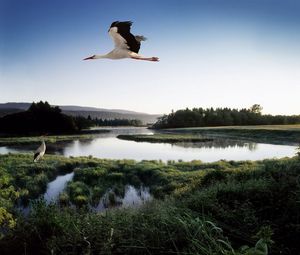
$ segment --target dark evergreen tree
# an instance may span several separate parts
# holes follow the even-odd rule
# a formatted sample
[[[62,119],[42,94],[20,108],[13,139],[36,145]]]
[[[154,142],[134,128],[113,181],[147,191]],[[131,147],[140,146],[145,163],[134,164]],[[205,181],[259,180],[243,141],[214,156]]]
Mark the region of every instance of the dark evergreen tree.
[[[68,133],[73,132],[79,130],[73,118],[61,113],[61,109],[58,107],[51,107],[49,103],[41,101],[37,103],[33,103],[27,111],[11,114],[0,118],[0,132],[8,133],[21,134],[61,133]]]

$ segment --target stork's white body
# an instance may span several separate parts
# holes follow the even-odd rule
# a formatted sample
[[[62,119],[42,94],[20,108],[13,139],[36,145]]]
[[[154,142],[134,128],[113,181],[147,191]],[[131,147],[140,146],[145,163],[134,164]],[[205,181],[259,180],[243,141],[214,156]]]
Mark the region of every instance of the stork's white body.
[[[158,61],[160,60],[156,57],[144,57],[137,53],[140,49],[141,41],[145,41],[147,39],[143,36],[133,36],[130,32],[130,28],[133,23],[129,21],[121,22],[117,21],[113,22],[109,30],[109,34],[114,41],[115,47],[112,51],[104,55],[94,55],[90,57],[84,59],[84,60],[99,59],[105,58],[114,60],[119,59],[129,58],[137,60]]]
[[[35,152],[34,157],[34,162],[36,162],[40,159],[42,158],[45,153],[46,149],[46,145],[43,139],[42,143]]]
[[[104,55],[94,55],[93,59],[99,59],[104,58],[111,59],[115,60],[116,59],[131,58],[131,52],[126,49],[116,48],[115,49],[108,53]]]

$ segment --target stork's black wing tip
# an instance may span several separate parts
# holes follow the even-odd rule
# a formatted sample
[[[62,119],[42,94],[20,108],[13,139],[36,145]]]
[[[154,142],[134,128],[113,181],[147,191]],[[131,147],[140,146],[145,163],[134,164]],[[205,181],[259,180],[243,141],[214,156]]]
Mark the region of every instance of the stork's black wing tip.
[[[110,27],[117,27],[122,26],[122,27],[126,26],[130,27],[133,23],[132,21],[116,21],[112,22],[112,23]]]

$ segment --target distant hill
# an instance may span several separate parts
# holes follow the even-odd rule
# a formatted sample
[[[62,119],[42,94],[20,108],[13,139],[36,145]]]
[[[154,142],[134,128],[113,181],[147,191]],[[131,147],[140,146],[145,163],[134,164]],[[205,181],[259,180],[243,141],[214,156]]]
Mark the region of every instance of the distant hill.
[[[126,114],[140,114],[144,115],[146,113],[142,113],[133,111],[118,109],[111,109],[99,108],[93,107],[75,106],[71,106],[66,105],[68,106],[58,106],[64,111],[80,111],[103,112],[112,112]]]
[[[0,108],[0,118],[6,115],[19,112],[23,111],[22,109],[10,108]]]
[[[69,105],[71,106],[59,106],[63,113],[68,115],[75,116],[82,116],[87,117],[89,114],[92,118],[107,119],[137,119],[141,120],[144,124],[148,123],[152,123],[156,122],[157,118],[162,115],[149,114],[132,111],[125,110],[119,109],[108,109],[92,107],[76,106]],[[14,102],[0,103],[0,117],[9,114],[26,110],[30,107],[31,103],[21,102],[22,103]]]
[[[9,103],[0,103],[0,107],[1,111],[3,109],[13,109],[26,110],[30,107],[31,103],[26,103],[20,102],[22,103],[11,102],[7,102]]]

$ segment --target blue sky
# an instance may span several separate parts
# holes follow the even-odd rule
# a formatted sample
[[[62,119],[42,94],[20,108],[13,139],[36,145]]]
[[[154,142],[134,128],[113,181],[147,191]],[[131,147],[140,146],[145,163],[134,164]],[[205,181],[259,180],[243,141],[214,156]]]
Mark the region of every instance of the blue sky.
[[[255,103],[262,104],[265,113],[278,114],[300,114],[300,2],[295,0],[184,0],[123,1],[69,0],[62,1],[54,0],[0,0],[0,102],[48,100],[51,104],[68,105],[81,105],[108,108],[119,108],[154,113],[167,113],[172,110],[188,107],[227,107],[238,108],[249,107]],[[157,63],[128,60],[105,60],[81,61],[87,56],[106,53],[112,49],[113,44],[107,32],[111,22],[117,20],[130,20],[134,21],[132,33],[145,35],[148,39],[142,46],[140,52],[144,56],[157,56],[162,60]]]

